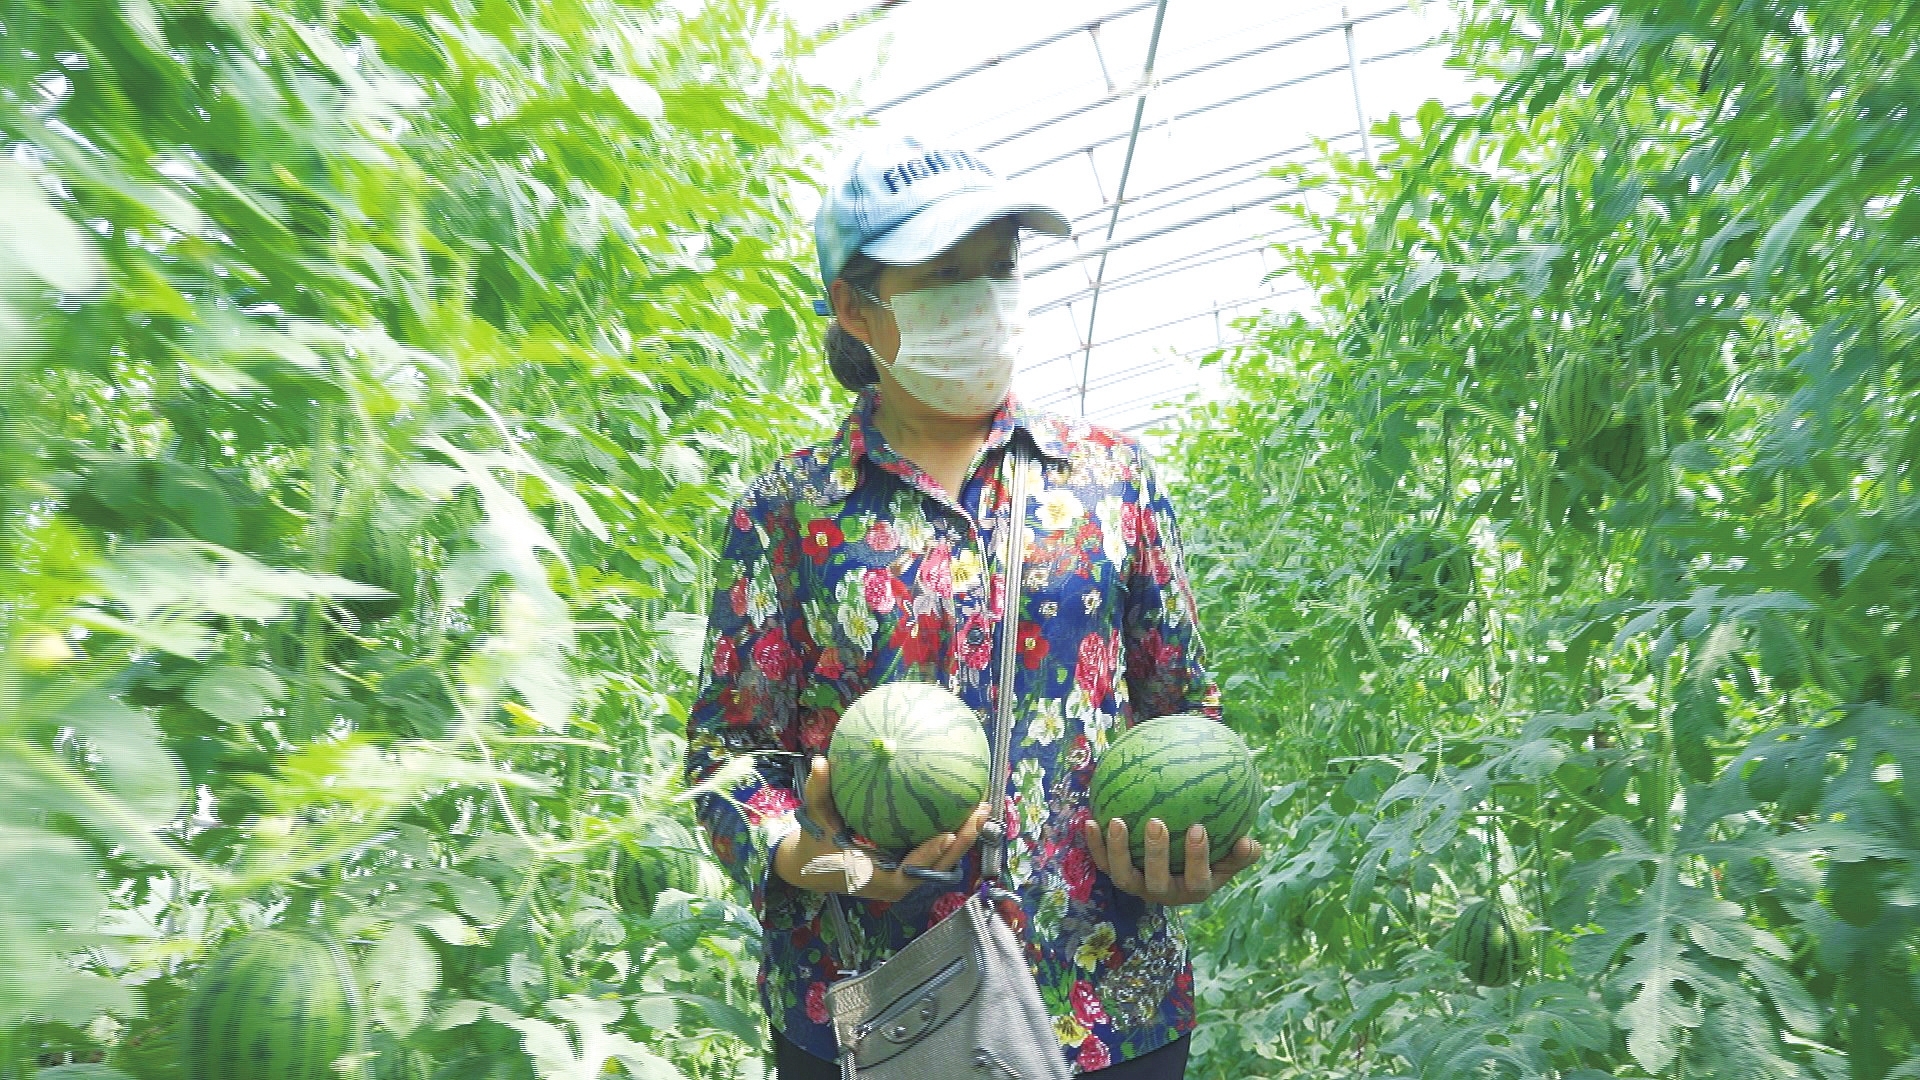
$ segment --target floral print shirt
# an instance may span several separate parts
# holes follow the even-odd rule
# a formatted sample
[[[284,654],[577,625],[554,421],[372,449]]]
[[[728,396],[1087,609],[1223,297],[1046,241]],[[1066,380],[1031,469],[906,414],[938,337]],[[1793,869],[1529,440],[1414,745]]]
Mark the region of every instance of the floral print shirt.
[[[957,499],[888,447],[873,421],[878,390],[868,390],[832,442],[791,453],[756,482],[732,512],[710,614],[705,678],[689,719],[688,780],[715,782],[695,803],[718,857],[747,889],[765,932],[759,986],[768,1015],[789,1040],[823,1059],[837,1054],[824,1000],[826,985],[846,970],[871,968],[964,902],[977,882],[979,851],[968,853],[966,888],[927,885],[896,904],[841,898],[855,942],[837,942],[824,915],[824,895],[790,886],[771,871],[771,851],[797,827],[794,767],[800,754],[824,753],[841,710],[874,684],[904,679],[941,682],[975,708],[991,736],[999,624],[1007,595],[998,555],[1009,507],[1000,463],[1012,438],[1030,440],[1024,582],[1018,592],[1016,708],[1007,802],[1008,886],[1020,896],[1022,940],[1067,1056],[1085,1073],[1156,1050],[1193,1027],[1192,971],[1176,912],[1117,891],[1092,863],[1083,835],[1092,767],[1112,737],[1139,720],[1180,711],[1219,713],[1219,692],[1206,672],[1171,505],[1136,440],[1103,428],[1003,405]]]

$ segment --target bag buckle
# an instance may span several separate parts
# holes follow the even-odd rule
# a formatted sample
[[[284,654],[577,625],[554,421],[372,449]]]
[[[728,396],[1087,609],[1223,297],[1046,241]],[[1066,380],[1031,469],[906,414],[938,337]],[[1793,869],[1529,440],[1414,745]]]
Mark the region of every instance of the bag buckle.
[[[932,992],[922,996],[916,1004],[918,1026],[913,1026],[906,1022],[897,1020],[883,1032],[884,1036],[896,1044],[905,1044],[920,1036],[938,1015],[939,1007],[939,1000]]]

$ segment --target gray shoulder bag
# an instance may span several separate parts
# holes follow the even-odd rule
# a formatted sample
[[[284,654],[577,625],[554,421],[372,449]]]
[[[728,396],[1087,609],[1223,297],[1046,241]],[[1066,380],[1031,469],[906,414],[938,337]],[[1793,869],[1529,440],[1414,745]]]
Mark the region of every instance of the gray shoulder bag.
[[[999,680],[992,742],[992,782],[987,823],[981,831],[982,857],[981,887],[955,912],[920,935],[879,966],[829,985],[825,998],[837,1040],[842,1080],[935,1080],[971,1076],[1001,1080],[1067,1080],[1072,1074],[1017,935],[995,911],[998,903],[1014,899],[1000,884],[1006,864],[1004,814],[1010,763],[1019,596],[1024,552],[1021,536],[1027,502],[1025,457],[1016,438],[1008,443],[1010,510],[1004,528],[1003,560],[1007,584],[999,636]],[[849,949],[853,939],[836,895],[828,895],[828,909],[839,948]]]

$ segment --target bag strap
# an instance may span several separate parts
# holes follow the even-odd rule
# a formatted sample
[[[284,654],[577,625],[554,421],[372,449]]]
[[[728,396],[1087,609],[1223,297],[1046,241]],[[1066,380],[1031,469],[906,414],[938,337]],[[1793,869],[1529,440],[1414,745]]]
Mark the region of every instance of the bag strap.
[[[996,691],[994,731],[991,740],[993,786],[990,791],[988,817],[980,832],[983,841],[982,880],[998,887],[1006,868],[1005,798],[1010,769],[1012,727],[1016,702],[1017,648],[1020,597],[1022,592],[1024,551],[1023,537],[1027,494],[1026,457],[1017,438],[1009,441],[1005,462],[1009,463],[1009,508],[1001,527],[1004,533],[1002,565],[1006,581],[999,634],[1000,660]]]
[[[1027,496],[1028,458],[1017,436],[1009,440],[1002,464],[1009,496],[1007,514],[1002,523],[1002,565],[1005,581],[999,639],[1000,659],[996,692],[994,726],[990,741],[992,783],[989,798],[989,815],[981,830],[982,852],[982,884],[999,891],[1006,864],[1006,832],[1004,824],[1006,789],[1010,775],[1011,739],[1016,697],[1018,626],[1025,546],[1023,540]],[[850,953],[853,937],[837,894],[828,893],[826,907],[841,949]],[[843,977],[857,973],[851,969],[842,973]]]

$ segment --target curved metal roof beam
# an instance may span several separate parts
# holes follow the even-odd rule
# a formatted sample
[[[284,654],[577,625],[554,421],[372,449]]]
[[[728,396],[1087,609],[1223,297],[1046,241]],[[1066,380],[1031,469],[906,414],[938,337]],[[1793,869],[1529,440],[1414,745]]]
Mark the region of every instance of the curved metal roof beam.
[[[1153,76],[1168,0],[1158,0],[1158,6],[1136,101],[1136,108],[1129,135],[1121,173],[1112,205],[1112,213],[1107,230],[1107,236],[1094,282],[1086,333],[1083,339],[1085,350],[1080,391],[1079,414],[1085,416],[1086,386],[1090,364],[1093,337],[1098,314],[1101,288],[1107,264],[1107,252],[1111,250],[1113,236],[1119,222],[1121,210],[1126,200],[1126,189],[1138,143],[1149,88],[1153,83]]]
[[[1066,29],[1005,53],[991,57],[968,68],[950,75],[869,109],[865,116],[869,117],[988,70],[1000,64],[1020,57],[1078,34],[1094,31],[1107,22],[1131,15],[1155,6],[1161,0],[1145,0],[1139,3],[1107,14],[1097,19]]]

